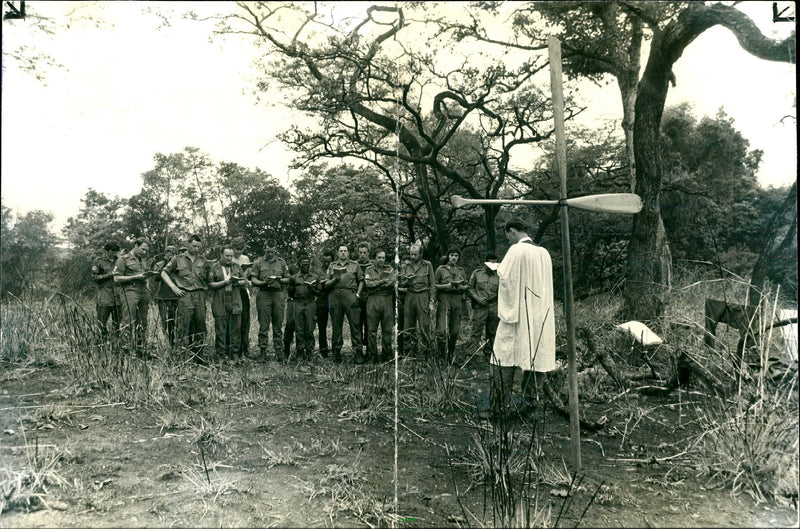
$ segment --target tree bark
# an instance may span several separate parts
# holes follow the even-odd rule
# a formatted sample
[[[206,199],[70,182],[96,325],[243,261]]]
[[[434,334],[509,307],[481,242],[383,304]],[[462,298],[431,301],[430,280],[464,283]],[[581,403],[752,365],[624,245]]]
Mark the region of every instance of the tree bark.
[[[782,42],[776,42],[765,37],[745,14],[732,7],[720,4],[707,5],[700,3],[691,3],[678,17],[654,35],[646,67],[640,83],[635,106],[634,139],[634,151],[636,171],[636,191],[642,198],[644,209],[634,217],[632,233],[628,251],[624,312],[625,317],[642,321],[654,321],[663,315],[663,297],[670,284],[671,259],[660,211],[659,199],[663,175],[660,141],[660,124],[670,79],[674,80],[671,67],[680,57],[683,51],[696,37],[715,25],[723,25],[734,33],[742,47],[751,54],[766,60],[789,62],[794,60],[795,34]]]

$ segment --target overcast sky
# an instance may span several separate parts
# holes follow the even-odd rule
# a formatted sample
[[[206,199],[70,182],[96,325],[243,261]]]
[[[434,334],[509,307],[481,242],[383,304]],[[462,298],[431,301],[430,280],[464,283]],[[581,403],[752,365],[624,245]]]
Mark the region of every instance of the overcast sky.
[[[158,30],[159,19],[142,11],[156,2],[103,2],[78,12],[95,13],[113,25],[113,29],[79,21],[51,36],[32,31],[28,21],[3,21],[3,51],[22,43],[45,50],[67,68],[49,68],[44,83],[23,72],[4,56],[2,78],[2,203],[20,214],[36,208],[51,211],[56,216],[55,229],[60,230],[68,217],[77,214],[81,198],[89,187],[112,195],[129,196],[140,190],[140,174],[152,168],[154,154],[178,152],[188,145],[198,147],[216,162],[231,161],[249,167],[260,167],[287,184],[297,175],[287,169],[292,156],[274,137],[293,119],[292,112],[280,105],[281,95],[273,93],[274,104],[255,103],[251,68],[255,47],[235,40],[209,42],[209,27],[177,19],[171,28]],[[677,87],[669,89],[668,106],[686,100],[693,102],[696,114],[714,115],[722,105],[752,146],[766,151],[758,180],[765,185],[784,185],[796,180],[796,120],[782,117],[795,114],[795,66],[757,60],[741,50],[729,31],[717,28],[708,31],[690,45],[675,67]],[[617,120],[622,116],[615,83],[602,88],[588,86],[584,96],[590,105],[590,117]],[[793,25],[772,23],[771,2],[746,2],[740,5],[768,35],[784,37]],[[33,10],[56,16],[84,3],[29,2]],[[201,11],[233,9],[234,3],[196,5]],[[192,7],[191,2],[176,3],[181,12]],[[364,8],[370,4],[351,2],[353,8]]]

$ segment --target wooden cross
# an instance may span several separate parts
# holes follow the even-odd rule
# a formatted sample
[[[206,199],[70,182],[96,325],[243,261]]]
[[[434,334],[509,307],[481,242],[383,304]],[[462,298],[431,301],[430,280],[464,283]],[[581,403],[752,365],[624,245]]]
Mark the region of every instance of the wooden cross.
[[[544,206],[559,206],[562,229],[562,247],[565,284],[565,294],[564,298],[567,333],[569,398],[570,416],[571,463],[575,471],[581,470],[580,429],[577,384],[577,369],[575,345],[574,308],[568,214],[569,206],[595,211],[625,214],[636,214],[642,209],[642,202],[639,196],[634,194],[602,194],[568,199],[566,181],[566,146],[564,126],[564,103],[562,87],[561,56],[560,41],[551,35],[548,40],[552,95],[556,142],[556,164],[560,181],[560,200],[513,200],[491,199],[466,199],[459,196],[450,197],[452,204],[456,207],[475,204],[502,204]]]

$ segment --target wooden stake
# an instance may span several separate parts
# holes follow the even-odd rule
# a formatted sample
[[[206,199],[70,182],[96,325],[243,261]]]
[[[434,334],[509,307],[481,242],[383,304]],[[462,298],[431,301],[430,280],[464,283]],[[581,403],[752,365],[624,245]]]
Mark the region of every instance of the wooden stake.
[[[578,472],[581,468],[580,429],[577,383],[577,367],[576,360],[571,257],[568,207],[566,203],[567,196],[566,173],[566,148],[564,124],[564,103],[562,86],[561,53],[560,41],[551,35],[548,40],[551,86],[556,142],[556,166],[560,182],[562,249],[564,284],[564,298],[567,333],[569,399],[570,417],[570,451],[573,470]]]

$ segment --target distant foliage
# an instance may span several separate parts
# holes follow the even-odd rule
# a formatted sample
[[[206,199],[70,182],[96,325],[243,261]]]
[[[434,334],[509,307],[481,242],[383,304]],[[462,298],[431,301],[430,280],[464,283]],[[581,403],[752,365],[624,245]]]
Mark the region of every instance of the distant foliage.
[[[43,279],[43,272],[53,265],[54,247],[57,239],[50,229],[50,224],[53,220],[52,213],[36,210],[26,213],[15,220],[10,209],[4,206],[0,206],[2,210],[2,239],[0,243],[0,292],[4,298],[7,294],[19,295],[26,289],[41,289],[54,288],[50,283],[38,283],[36,279]]]

